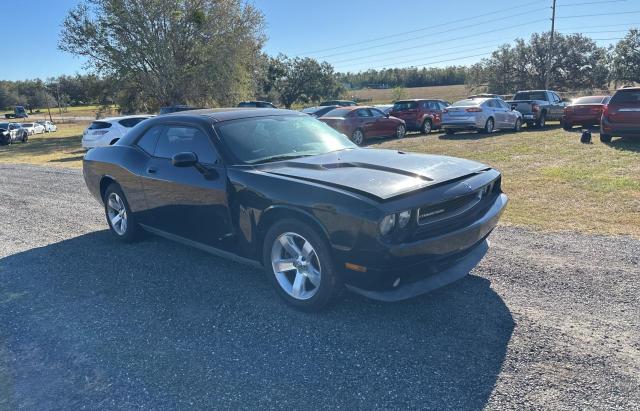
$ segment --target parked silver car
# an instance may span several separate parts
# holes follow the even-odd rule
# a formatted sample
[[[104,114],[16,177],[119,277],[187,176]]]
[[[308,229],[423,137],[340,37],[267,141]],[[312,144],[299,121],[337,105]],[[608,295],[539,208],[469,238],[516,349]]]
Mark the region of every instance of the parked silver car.
[[[442,119],[442,128],[444,128],[447,134],[452,134],[458,131],[474,130],[480,132],[490,133],[500,129],[510,129],[514,131],[520,131],[523,121],[521,113],[513,109],[501,99],[493,98],[472,98],[458,101],[443,110]]]

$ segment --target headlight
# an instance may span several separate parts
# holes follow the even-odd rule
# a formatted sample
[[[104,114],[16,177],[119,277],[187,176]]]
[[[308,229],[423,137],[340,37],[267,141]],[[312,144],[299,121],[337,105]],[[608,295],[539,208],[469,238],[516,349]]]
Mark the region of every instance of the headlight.
[[[388,235],[393,229],[395,227],[396,221],[396,216],[395,214],[391,214],[386,216],[380,221],[379,226],[380,233],[384,236]]]
[[[409,210],[405,210],[407,211],[403,211],[398,214],[398,224],[400,228],[405,228],[408,224],[410,220],[411,216],[411,211]]]

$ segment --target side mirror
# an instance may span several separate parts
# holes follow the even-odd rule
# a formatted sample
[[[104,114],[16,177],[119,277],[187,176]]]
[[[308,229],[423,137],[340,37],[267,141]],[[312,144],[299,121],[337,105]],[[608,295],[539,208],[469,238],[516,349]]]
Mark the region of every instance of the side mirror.
[[[193,152],[182,152],[174,155],[171,160],[173,166],[178,167],[190,167],[194,166],[198,164],[198,160],[197,155]]]

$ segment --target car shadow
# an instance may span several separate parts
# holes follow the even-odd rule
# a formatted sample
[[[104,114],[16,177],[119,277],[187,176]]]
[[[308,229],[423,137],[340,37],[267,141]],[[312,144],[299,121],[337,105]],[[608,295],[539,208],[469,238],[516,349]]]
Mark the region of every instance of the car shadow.
[[[640,152],[640,136],[634,138],[632,137],[613,138],[610,142],[604,144],[608,146],[617,150],[623,151]]]
[[[461,132],[457,132],[454,134],[449,134],[443,133],[437,136],[438,139],[445,140],[478,140],[491,138],[495,138],[505,134],[510,131],[504,130],[506,131],[497,131],[489,134],[485,133],[480,133],[475,131]]]
[[[351,294],[330,309],[310,315],[287,307],[276,295],[260,270],[215,257],[200,251],[154,237],[130,245],[117,244],[107,231],[100,231],[0,258],[0,381],[5,380],[5,403],[10,408],[62,409],[101,408],[109,404],[124,408],[174,409],[179,408],[362,408],[483,409],[496,383],[515,324],[505,302],[491,289],[489,280],[473,275],[422,297],[394,304],[377,303]]]

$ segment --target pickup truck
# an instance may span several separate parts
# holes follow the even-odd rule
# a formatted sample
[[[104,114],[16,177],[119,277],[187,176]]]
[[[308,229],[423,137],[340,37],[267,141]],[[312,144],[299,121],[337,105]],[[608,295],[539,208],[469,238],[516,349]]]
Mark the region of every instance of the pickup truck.
[[[545,126],[547,120],[561,120],[566,104],[558,95],[556,92],[548,90],[530,90],[526,91],[518,91],[512,100],[506,102],[515,110],[519,111],[522,115],[524,120],[528,127],[532,127],[541,128]]]
[[[24,107],[25,106],[15,106],[14,108],[14,112],[5,114],[5,118],[7,119],[16,118],[28,118],[28,115]]]

